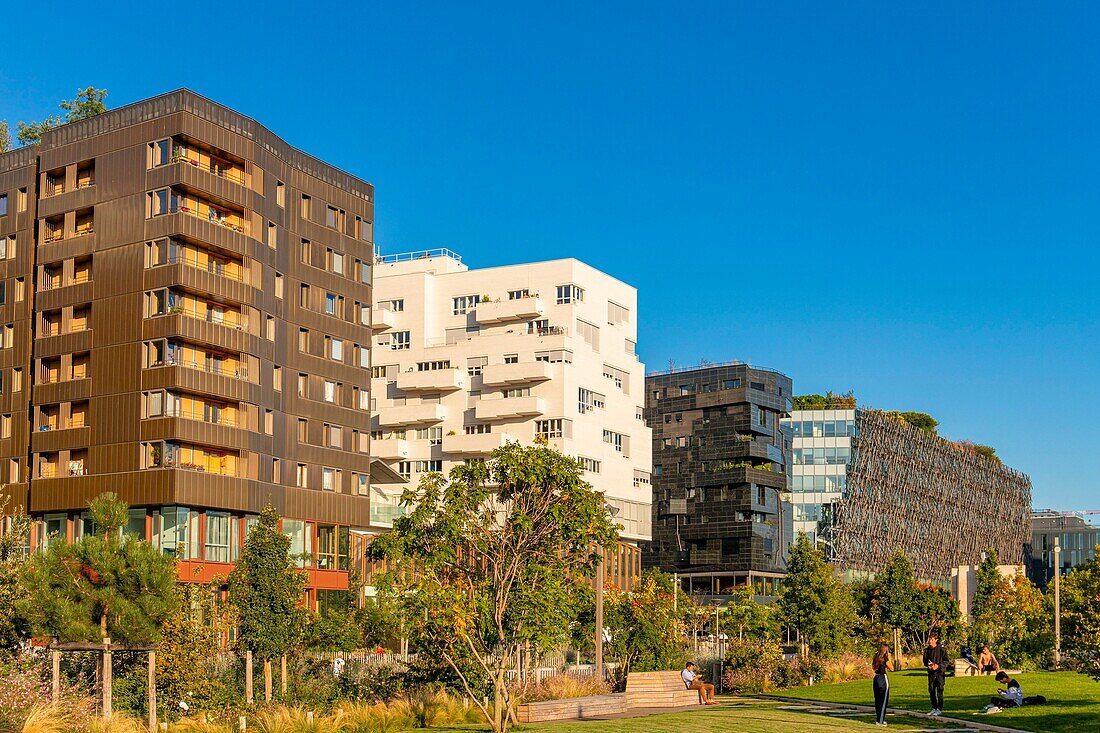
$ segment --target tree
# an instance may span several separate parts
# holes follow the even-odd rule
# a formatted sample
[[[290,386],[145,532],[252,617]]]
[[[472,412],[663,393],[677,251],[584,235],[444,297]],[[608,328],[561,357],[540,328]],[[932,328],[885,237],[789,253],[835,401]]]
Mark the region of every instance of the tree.
[[[781,632],[778,615],[773,607],[757,602],[752,587],[746,584],[735,588],[728,603],[720,613],[720,625],[731,638],[735,632],[740,637],[747,636],[755,640],[770,639],[778,639]]]
[[[995,592],[1002,577],[996,552],[991,548],[986,553],[975,572],[975,590],[970,607],[970,620],[974,628],[975,633],[983,631],[977,621],[983,614]],[[971,640],[977,643],[982,643],[986,640],[982,637]]]
[[[40,122],[18,123],[17,137],[21,145],[28,145],[38,143],[45,132],[58,126],[90,117],[103,113],[107,110],[104,100],[107,95],[107,90],[88,87],[77,91],[76,97],[72,100],[64,100],[59,103],[59,107],[66,114],[48,116]]]
[[[816,394],[797,395],[792,398],[792,406],[794,410],[824,410],[855,409],[857,401],[852,391],[842,394],[835,394],[830,391],[824,395]]]
[[[873,616],[888,629],[913,630],[915,617],[915,578],[912,563],[903,551],[897,550],[891,557],[887,564],[876,580],[875,596],[873,602]]]
[[[656,569],[650,569],[637,579],[631,592],[625,593],[615,589],[609,589],[605,611],[605,623],[610,631],[609,649],[618,659],[622,675],[632,671],[654,671],[680,668],[683,662],[686,649],[684,641],[684,614],[676,607],[672,578]]]
[[[1066,661],[1070,666],[1100,681],[1100,560],[1094,558],[1075,568],[1063,578],[1061,588],[1062,618],[1062,636]]]
[[[0,533],[0,649],[14,649],[26,635],[26,621],[16,612],[16,606],[27,594],[26,588],[22,581],[22,573],[28,561],[29,519],[21,506],[9,512],[8,508],[9,498],[5,496],[0,501],[0,517],[10,516],[10,525]]]
[[[0,154],[7,152],[11,149],[12,140],[9,126],[6,120],[0,120]]]
[[[938,423],[932,416],[926,413],[910,411],[888,411],[886,414],[890,415],[912,426],[932,435],[936,435]]]
[[[565,644],[574,615],[573,588],[578,578],[590,578],[600,558],[600,548],[613,546],[618,536],[603,497],[583,480],[580,463],[551,448],[510,443],[492,452],[489,462],[454,467],[447,478],[438,473],[425,474],[416,489],[407,489],[401,501],[410,511],[395,521],[392,531],[373,540],[369,550],[372,557],[401,564],[410,561],[417,571],[400,581],[406,616],[416,624],[415,630],[453,671],[471,703],[478,707],[497,733],[511,726],[515,701],[507,687],[505,673],[515,667],[520,650],[528,646],[536,652]],[[492,691],[492,702],[481,700],[473,674],[484,677]]]
[[[215,601],[214,589],[193,583],[179,583],[176,590],[179,601],[177,610],[163,622],[161,639],[156,654],[156,687],[162,710],[169,714],[180,710],[179,702],[187,702],[190,707],[201,707],[214,698],[218,691],[219,682],[209,675],[207,663],[218,651],[220,634],[228,628],[222,610]]]
[[[128,517],[128,506],[111,493],[105,493],[91,500],[89,507],[96,531],[69,545],[63,538],[53,538],[45,552],[34,555],[23,574],[27,596],[17,604],[20,612],[27,618],[34,633],[58,638],[62,641],[88,641],[105,638],[126,643],[151,643],[159,638],[161,625],[176,609],[179,600],[175,592],[176,562],[142,539],[124,535],[122,531]]]
[[[290,552],[291,539],[279,529],[280,516],[269,502],[262,510],[256,523],[249,531],[239,559],[229,578],[229,601],[237,612],[239,623],[238,647],[252,651],[259,659],[272,660],[284,655],[297,644],[302,635],[306,614],[301,604],[307,575],[296,564]]]
[[[914,588],[912,599],[913,604],[912,619],[912,626],[904,631],[911,648],[920,649],[926,646],[931,632],[936,630],[944,640],[953,636],[961,624],[959,604],[945,588],[925,583],[917,583]]]
[[[1011,667],[1045,667],[1053,646],[1050,617],[1046,610],[1042,593],[1023,574],[1010,577],[998,577],[992,592],[982,605],[980,612],[976,617],[976,628],[987,633],[978,643],[984,643],[986,638],[992,639],[997,656],[1003,665]]]
[[[812,652],[827,655],[840,651],[848,644],[856,620],[851,596],[846,586],[840,582],[833,569],[825,560],[822,551],[814,547],[806,535],[801,532],[792,547],[787,565],[787,574],[777,604],[785,623],[797,630]]]

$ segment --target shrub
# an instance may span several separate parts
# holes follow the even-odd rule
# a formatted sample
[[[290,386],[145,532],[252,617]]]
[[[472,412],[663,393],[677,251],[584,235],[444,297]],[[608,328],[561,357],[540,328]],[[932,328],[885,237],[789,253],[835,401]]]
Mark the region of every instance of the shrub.
[[[407,667],[401,663],[383,660],[372,660],[364,662],[349,662],[345,667],[343,672],[336,681],[340,696],[349,700],[359,700],[373,702],[383,702],[393,699],[404,689],[404,677]]]
[[[850,652],[846,652],[833,659],[824,662],[824,675],[818,678],[828,683],[835,683],[863,679],[871,679],[874,675],[870,662],[866,657]]]
[[[364,704],[360,703],[345,703],[337,708],[343,724],[343,730],[349,733],[388,733],[405,729],[412,726],[413,720],[408,705],[402,701],[396,700],[389,703]]]
[[[466,722],[468,715],[468,709],[455,697],[440,689],[419,688],[414,691],[408,691],[399,699],[407,708],[409,717],[416,728],[427,728]]]
[[[774,689],[778,670],[784,663],[782,652],[777,642],[771,641],[742,640],[731,643],[727,649],[724,663],[723,686],[725,690],[740,693],[754,693]]]

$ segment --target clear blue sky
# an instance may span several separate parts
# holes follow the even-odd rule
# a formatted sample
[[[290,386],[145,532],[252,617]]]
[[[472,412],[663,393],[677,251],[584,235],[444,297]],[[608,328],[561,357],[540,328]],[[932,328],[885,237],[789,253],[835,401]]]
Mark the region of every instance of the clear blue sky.
[[[112,107],[185,86],[257,118],[288,141],[376,184],[377,239],[384,252],[441,245],[457,249],[474,267],[575,255],[639,288],[641,356],[652,367],[738,358],[784,370],[800,392],[853,389],[866,405],[932,412],[946,435],[993,444],[1008,463],[1034,476],[1036,506],[1100,508],[1097,480],[1087,470],[1099,439],[1080,420],[1097,406],[1100,298],[1096,289],[1100,224],[1100,60],[1095,39],[1100,13],[1096,4],[934,3],[902,11],[896,3],[567,3],[357,3],[353,6],[273,1],[247,8],[237,3],[166,5],[160,17],[150,7],[51,3],[49,16],[68,30],[45,47],[40,33],[7,34],[0,74],[0,119],[38,119],[82,85],[107,87]]]

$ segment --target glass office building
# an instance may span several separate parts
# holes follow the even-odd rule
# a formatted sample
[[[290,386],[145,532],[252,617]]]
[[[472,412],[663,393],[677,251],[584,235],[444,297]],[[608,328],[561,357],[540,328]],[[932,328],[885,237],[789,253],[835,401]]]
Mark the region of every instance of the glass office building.
[[[793,411],[782,423],[793,440],[790,486],[790,500],[793,511],[794,536],[803,532],[830,555],[831,540],[830,533],[835,515],[836,504],[843,498],[847,484],[847,473],[852,455],[852,439],[856,434],[856,411],[852,409],[840,410],[815,410]]]

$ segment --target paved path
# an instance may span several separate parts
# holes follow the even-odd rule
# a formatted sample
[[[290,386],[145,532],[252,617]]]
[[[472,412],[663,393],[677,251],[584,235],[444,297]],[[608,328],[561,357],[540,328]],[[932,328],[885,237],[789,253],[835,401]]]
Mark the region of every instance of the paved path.
[[[760,698],[788,703],[779,709],[799,710],[804,712],[838,716],[845,712],[849,714],[875,714],[874,706],[815,701],[802,698],[792,698],[775,695],[761,695]],[[938,729],[940,733],[951,731],[985,731],[991,733],[1031,733],[1031,732],[1009,727],[942,716],[932,716],[926,713],[917,712],[896,708],[888,708],[888,713],[897,716],[907,716],[937,722],[956,727]]]

